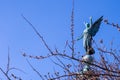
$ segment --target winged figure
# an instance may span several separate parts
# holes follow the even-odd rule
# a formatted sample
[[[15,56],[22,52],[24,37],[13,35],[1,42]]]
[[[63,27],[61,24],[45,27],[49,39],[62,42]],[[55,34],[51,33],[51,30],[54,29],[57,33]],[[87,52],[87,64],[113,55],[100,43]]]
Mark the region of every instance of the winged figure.
[[[76,40],[79,40],[83,38],[83,46],[85,49],[87,54],[94,54],[95,52],[93,48],[92,47],[92,39],[96,34],[99,30],[101,22],[102,22],[103,18],[103,16],[101,16],[101,17],[97,19],[93,24],[92,19],[92,17],[90,17],[90,23],[85,23],[85,27],[86,27],[84,31],[83,30],[83,34]]]

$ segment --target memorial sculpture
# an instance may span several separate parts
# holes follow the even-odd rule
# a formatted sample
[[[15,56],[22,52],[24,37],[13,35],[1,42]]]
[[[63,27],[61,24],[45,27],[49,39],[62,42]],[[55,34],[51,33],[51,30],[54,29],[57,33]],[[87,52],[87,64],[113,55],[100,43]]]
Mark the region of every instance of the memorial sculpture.
[[[76,40],[79,40],[83,38],[83,47],[84,47],[87,54],[94,54],[95,52],[93,48],[92,47],[92,40],[94,36],[95,36],[98,31],[100,27],[101,21],[103,20],[103,16],[102,16],[93,23],[92,21],[92,17],[90,17],[90,23],[85,23],[85,27],[86,27],[83,32],[82,35]]]
[[[101,17],[97,19],[93,24],[92,19],[92,17],[90,17],[90,23],[84,23],[86,28],[84,30],[82,34],[77,40],[79,40],[83,38],[83,46],[86,52],[86,55],[82,57],[84,58],[82,59],[84,62],[84,67],[82,71],[82,73],[83,73],[90,70],[90,65],[93,61],[93,56],[92,56],[95,52],[95,51],[92,46],[92,42],[93,38],[99,30],[101,23],[103,19],[103,16],[101,16]]]

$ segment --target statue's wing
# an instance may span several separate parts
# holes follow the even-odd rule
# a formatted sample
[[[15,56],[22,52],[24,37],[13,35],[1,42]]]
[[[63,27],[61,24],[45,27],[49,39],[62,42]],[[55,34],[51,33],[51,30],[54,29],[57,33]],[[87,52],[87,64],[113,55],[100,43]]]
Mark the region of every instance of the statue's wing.
[[[96,20],[91,26],[89,29],[91,35],[94,36],[95,36],[98,31],[100,27],[100,25],[103,19],[103,16],[102,16]]]

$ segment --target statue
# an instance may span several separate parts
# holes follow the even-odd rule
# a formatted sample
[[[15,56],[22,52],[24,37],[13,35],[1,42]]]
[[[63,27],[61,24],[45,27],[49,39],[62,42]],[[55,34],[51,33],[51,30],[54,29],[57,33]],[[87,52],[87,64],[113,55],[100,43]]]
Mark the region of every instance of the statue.
[[[83,38],[83,47],[84,47],[87,54],[91,55],[95,53],[94,49],[92,47],[92,37],[94,37],[98,31],[100,27],[101,21],[103,20],[103,16],[101,16],[101,17],[97,19],[93,24],[92,21],[92,17],[90,17],[90,23],[85,23],[85,27],[87,28],[83,31],[83,34],[76,40],[79,40]]]

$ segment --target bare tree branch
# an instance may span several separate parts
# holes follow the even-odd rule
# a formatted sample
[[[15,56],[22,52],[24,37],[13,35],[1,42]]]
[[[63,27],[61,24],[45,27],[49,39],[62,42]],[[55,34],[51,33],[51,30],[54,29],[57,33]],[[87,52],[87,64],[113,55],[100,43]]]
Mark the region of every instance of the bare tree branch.
[[[74,47],[74,43],[75,45],[74,40],[75,42],[74,37],[74,0],[73,1],[73,2],[72,6],[73,4],[72,8],[71,21],[71,32],[72,44],[71,51],[72,49],[72,56],[73,58],[75,54]]]
[[[0,67],[1,72],[5,75],[8,80],[12,80],[10,78],[6,73],[7,72],[3,72],[5,71],[1,68]]]
[[[43,80],[45,80],[42,76],[32,65],[28,60],[26,60],[27,62],[33,70],[33,71],[37,73],[38,76]]]
[[[49,48],[45,40],[44,39],[37,30],[30,21],[28,21],[26,17],[23,15],[21,15],[25,21],[29,24],[38,36],[42,41],[47,49],[48,49],[51,54],[53,54],[52,50]]]

